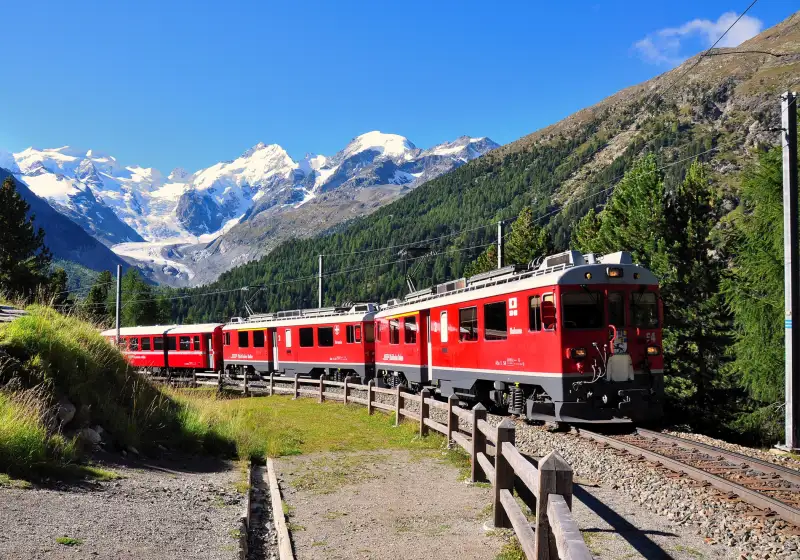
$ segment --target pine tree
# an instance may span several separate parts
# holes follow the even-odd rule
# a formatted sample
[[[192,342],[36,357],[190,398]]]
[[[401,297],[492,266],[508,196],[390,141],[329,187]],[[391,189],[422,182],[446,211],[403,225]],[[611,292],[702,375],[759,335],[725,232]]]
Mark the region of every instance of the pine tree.
[[[483,251],[476,260],[469,264],[465,269],[464,276],[468,278],[472,276],[492,270],[497,268],[497,244],[492,244]]]
[[[16,190],[15,183],[11,177],[7,177],[0,188],[0,292],[26,297],[31,297],[41,287],[46,288],[48,281],[48,271],[52,257],[49,251],[44,245],[44,229],[34,227],[34,216],[28,216],[30,207]]]
[[[122,278],[121,326],[130,326],[153,325],[159,323],[159,308],[151,286],[142,277],[136,267],[131,267]],[[115,297],[114,293],[110,292],[110,297]]]
[[[98,276],[88,293],[82,304],[85,313],[100,323],[109,323],[113,317],[114,311],[113,306],[109,306],[109,294],[113,292],[112,287],[113,282],[111,272],[109,271],[102,271]]]
[[[68,276],[64,268],[58,267],[53,272],[50,278],[47,291],[49,300],[52,305],[63,310],[69,299],[68,282]]]
[[[512,225],[511,230],[504,247],[504,264],[528,264],[536,258],[545,256],[549,253],[550,243],[547,230],[537,225],[533,219],[533,213],[531,207],[525,207]]]
[[[598,238],[601,219],[595,211],[592,209],[579,220],[573,229],[571,239],[571,249],[578,250],[585,254],[588,253],[597,252]]]

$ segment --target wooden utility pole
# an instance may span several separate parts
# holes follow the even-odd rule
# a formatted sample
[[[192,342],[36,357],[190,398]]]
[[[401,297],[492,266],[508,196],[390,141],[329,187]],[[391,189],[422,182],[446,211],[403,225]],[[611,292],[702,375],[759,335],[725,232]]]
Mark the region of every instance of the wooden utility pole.
[[[800,337],[793,337],[793,318],[800,315],[800,257],[798,253],[798,180],[797,157],[797,99],[795,93],[788,91],[781,95],[782,120],[781,135],[781,143],[783,154],[784,247],[785,287],[785,450],[797,450],[800,446],[800,431],[797,426],[800,419],[800,374],[793,366],[794,356],[800,357]]]
[[[323,307],[323,257],[322,253],[319,256],[318,287],[318,307],[321,308]]]
[[[497,222],[497,268],[499,269],[503,267],[503,224],[502,220]]]
[[[121,265],[117,265],[116,274],[116,319],[115,323],[116,329],[116,344],[119,345],[120,338],[121,322]]]

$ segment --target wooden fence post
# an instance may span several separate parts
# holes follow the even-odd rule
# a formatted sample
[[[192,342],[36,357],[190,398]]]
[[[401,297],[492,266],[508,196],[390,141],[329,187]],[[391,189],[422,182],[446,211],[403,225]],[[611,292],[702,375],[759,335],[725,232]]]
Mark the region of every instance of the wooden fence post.
[[[319,403],[323,403],[324,401],[324,382],[326,378],[326,377],[325,373],[324,373],[320,375],[319,383],[320,381],[319,390]]]
[[[547,511],[550,494],[562,494],[570,510],[572,502],[572,470],[570,466],[557,451],[552,451],[540,460],[538,466],[539,485],[536,506],[535,548],[537,552],[537,558],[548,560],[558,560],[558,553],[555,546],[555,538],[551,531]]]
[[[426,388],[421,391],[420,396],[421,396],[420,403],[420,436],[428,436],[428,428],[425,424],[425,420],[429,415],[429,404],[425,402],[430,396],[430,391]]]
[[[218,390],[220,393],[223,389],[223,370],[218,371]]]
[[[497,528],[511,528],[512,526],[503,506],[500,499],[501,490],[505,489],[513,493],[514,479],[514,473],[513,469],[504,456],[502,451],[503,443],[509,442],[513,445],[515,441],[515,428],[514,424],[510,419],[506,418],[497,426],[496,439],[495,472],[495,481],[493,489],[494,495],[493,511],[494,515],[494,526]]]
[[[344,380],[343,395],[343,404],[348,404],[348,400],[349,384],[350,376],[346,376]]]
[[[247,369],[245,366],[242,371],[243,373],[244,383],[243,390],[243,394],[245,397],[249,396],[248,383],[248,374]]]
[[[196,370],[193,370],[192,373],[192,384],[193,388],[197,388],[197,377]]]
[[[274,395],[274,372],[270,370],[269,379],[269,386],[268,393],[270,396]]]
[[[396,411],[395,426],[399,426],[401,417],[402,402],[403,398],[402,393],[402,385],[398,385],[396,388]]]
[[[373,394],[374,396],[373,390],[374,380],[370,379],[367,384],[367,404],[368,414],[371,415],[373,414]]]
[[[459,429],[459,418],[452,409],[458,405],[459,400],[456,395],[452,395],[448,398],[447,419],[447,447],[452,448],[453,439],[452,436],[453,432],[457,432]]]
[[[471,465],[471,483],[487,481],[485,475],[480,467],[477,458],[478,453],[486,453],[486,440],[485,435],[478,429],[478,421],[486,419],[487,412],[485,407],[481,403],[477,403],[472,410],[472,442]]]
[[[295,373],[294,380],[294,399],[298,399],[299,397],[299,373]]]

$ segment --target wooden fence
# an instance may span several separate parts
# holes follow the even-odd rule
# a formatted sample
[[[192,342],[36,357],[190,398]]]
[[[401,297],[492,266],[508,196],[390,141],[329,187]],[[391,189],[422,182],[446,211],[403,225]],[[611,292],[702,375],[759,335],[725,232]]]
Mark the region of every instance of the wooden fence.
[[[402,386],[391,389],[376,387],[371,379],[367,385],[350,383],[350,377],[341,382],[326,380],[324,375],[319,379],[277,376],[269,374],[266,387],[251,387],[246,377],[239,386],[247,396],[254,391],[269,394],[290,394],[295,398],[314,397],[323,402],[328,399],[365,405],[371,415],[375,409],[394,412],[397,425],[405,418],[418,423],[420,436],[426,436],[431,429],[447,437],[449,447],[456,443],[471,456],[471,482],[490,482],[493,488],[493,521],[495,527],[513,529],[527,558],[531,560],[591,560],[592,556],[571,514],[573,474],[569,465],[556,450],[535,461],[523,456],[515,446],[515,423],[506,418],[496,427],[487,422],[487,410],[480,404],[469,410],[457,406],[458,399],[452,395],[447,402],[437,401],[426,388],[418,395],[407,393]],[[536,516],[534,531],[514,495],[515,489],[519,498]],[[432,418],[431,409],[439,409],[445,421],[440,423]],[[221,374],[217,381],[199,381],[198,384],[222,384]],[[416,403],[417,411],[406,409],[406,403]],[[460,428],[459,419],[470,426],[470,431]],[[382,400],[375,400],[378,394],[390,396]],[[392,400],[394,404],[388,404],[383,400]]]

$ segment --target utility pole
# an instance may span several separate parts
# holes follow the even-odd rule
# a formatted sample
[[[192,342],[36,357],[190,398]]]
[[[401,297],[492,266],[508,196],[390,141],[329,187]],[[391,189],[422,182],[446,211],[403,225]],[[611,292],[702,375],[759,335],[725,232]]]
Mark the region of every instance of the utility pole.
[[[497,268],[499,269],[503,267],[503,223],[501,219],[497,224]]]
[[[321,308],[323,307],[323,256],[321,253],[319,256],[318,287],[318,307]]]
[[[796,355],[800,358],[800,336],[793,338],[793,317],[797,316],[800,321],[800,257],[798,249],[798,185],[797,152],[797,121],[796,94],[788,91],[781,95],[782,120],[781,135],[781,142],[783,157],[784,250],[785,284],[785,450],[794,450],[800,449],[800,432],[798,424],[800,420],[800,371],[793,368],[793,360]]]
[[[121,276],[122,278],[121,269],[121,265],[117,265],[116,288],[116,343],[118,346],[120,338],[121,318]]]

